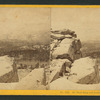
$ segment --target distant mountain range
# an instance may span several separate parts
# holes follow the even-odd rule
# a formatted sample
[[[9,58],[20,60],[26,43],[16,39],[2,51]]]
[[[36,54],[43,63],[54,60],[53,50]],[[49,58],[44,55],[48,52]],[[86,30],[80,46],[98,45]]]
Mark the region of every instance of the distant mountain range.
[[[38,44],[40,43],[35,44],[31,42],[24,41],[20,40],[0,40],[0,52],[7,52],[17,50],[23,50],[27,49],[25,50],[29,49],[33,50],[37,49],[41,47],[44,48],[49,46],[49,44]]]

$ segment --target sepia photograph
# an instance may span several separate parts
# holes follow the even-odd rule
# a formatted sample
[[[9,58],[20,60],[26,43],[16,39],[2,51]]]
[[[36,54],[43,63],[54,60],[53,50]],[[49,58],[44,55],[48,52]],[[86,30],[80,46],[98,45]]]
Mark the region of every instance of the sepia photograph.
[[[50,56],[50,90],[100,90],[100,12],[100,8],[51,8],[51,29]]]
[[[0,90],[100,90],[100,38],[99,40],[100,34],[100,19],[99,21],[100,15],[100,8],[56,8],[52,7],[52,8],[26,7],[21,7],[23,8],[17,7],[13,8],[9,7],[9,8],[2,7],[0,10]]]
[[[10,7],[1,7],[0,10],[0,90],[47,90],[48,88],[48,83],[49,67],[50,47],[50,8],[34,8],[22,7],[24,8],[16,7],[14,8]]]
[[[45,98],[50,99],[58,99],[56,100],[63,99],[80,99],[81,97],[87,99],[94,99],[95,95],[97,99],[100,94],[100,0],[42,0],[0,0],[0,94],[1,98],[15,99],[41,99]]]

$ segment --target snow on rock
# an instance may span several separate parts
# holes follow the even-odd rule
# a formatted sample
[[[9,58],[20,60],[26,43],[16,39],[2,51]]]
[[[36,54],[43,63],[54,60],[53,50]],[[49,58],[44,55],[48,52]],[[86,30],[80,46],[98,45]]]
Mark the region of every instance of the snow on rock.
[[[51,83],[50,84],[50,90],[100,90],[100,82],[99,84],[87,85],[79,84],[72,82],[68,80],[64,77],[62,78],[60,78],[56,80]]]
[[[71,46],[74,44],[72,44],[74,40],[72,39],[70,39],[66,38],[62,40],[59,44],[60,45],[57,45],[56,49],[55,47],[53,52],[52,55],[53,59],[57,58],[59,55],[59,59],[61,55],[62,56],[66,55],[66,59],[67,57],[67,56],[71,58],[73,61],[74,59],[73,57],[74,53],[74,48]],[[62,57],[61,59],[63,59]]]
[[[59,74],[63,72],[64,69],[65,71],[67,66],[68,68],[71,64],[71,62],[67,59],[53,59],[55,60],[51,61],[50,68],[50,73],[51,71],[50,76],[50,82],[55,80],[55,79],[59,78]],[[66,66],[62,66],[64,65],[65,62],[66,64]]]
[[[71,39],[65,39],[63,40],[62,40],[58,47],[56,47],[52,55],[56,56],[61,55],[68,53],[70,52],[68,52],[71,45],[72,41]]]
[[[51,38],[56,39],[61,39],[65,38],[65,36],[60,34],[55,34],[51,33]]]
[[[25,77],[20,81],[18,81],[20,82],[16,85],[15,90],[35,90],[39,89],[40,90],[45,89],[47,88],[43,85],[44,75],[44,69],[42,68],[38,68],[40,69],[35,69]]]
[[[66,61],[66,63],[70,63],[71,65],[71,62],[67,59],[54,59],[53,61],[52,59],[50,66],[50,70],[58,70],[59,72],[59,68],[60,70],[62,66]]]
[[[86,58],[83,58],[76,60],[75,61],[72,65],[71,72],[71,74],[75,74],[73,75],[72,75],[68,78],[70,81],[77,82],[81,79],[85,77],[94,72],[95,59],[92,59],[88,57],[84,57]],[[89,81],[88,79],[87,81]]]

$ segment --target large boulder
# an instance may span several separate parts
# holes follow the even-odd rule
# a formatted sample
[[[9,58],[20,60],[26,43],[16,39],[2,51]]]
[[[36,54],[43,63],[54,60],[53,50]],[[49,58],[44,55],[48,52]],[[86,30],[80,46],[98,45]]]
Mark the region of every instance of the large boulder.
[[[63,75],[64,72],[65,74],[67,66],[69,69],[71,65],[71,62],[67,59],[56,59],[58,60],[54,59],[55,60],[51,61],[50,68],[50,82],[51,82],[59,78],[59,76]]]
[[[73,62],[73,61],[82,57],[81,50],[80,52],[81,47],[81,43],[80,39],[77,39],[77,35],[73,33],[76,33],[74,31],[63,29],[65,30],[50,31],[52,32],[51,35],[51,39],[53,39],[51,42],[51,46],[50,44],[51,50],[51,59],[68,59]]]
[[[96,83],[96,80],[98,76],[95,74],[99,73],[97,72],[98,71],[97,66],[95,70],[95,66],[97,65],[95,65],[96,61],[95,59],[91,59],[90,57],[86,57],[84,58],[83,58],[76,60],[75,61],[72,65],[71,72],[71,74],[68,79],[71,81],[82,84],[91,84]],[[97,70],[96,72],[96,70],[97,68]]]
[[[74,60],[74,49],[76,49],[74,48],[74,40],[73,39],[68,39],[68,38],[66,38],[61,41],[58,46],[58,44],[56,48],[55,47],[51,57],[52,56],[53,58],[59,58],[60,59],[60,58],[63,59],[66,57],[66,59],[69,59],[69,60],[71,59]],[[61,58],[62,57],[64,56],[64,58]],[[71,58],[69,59],[69,58]],[[65,55],[65,56],[64,55]]]
[[[44,68],[37,68],[39,69],[35,69],[25,77],[20,81],[18,81],[20,82],[16,85],[15,90],[42,90],[46,89],[46,87],[43,82],[44,82]]]

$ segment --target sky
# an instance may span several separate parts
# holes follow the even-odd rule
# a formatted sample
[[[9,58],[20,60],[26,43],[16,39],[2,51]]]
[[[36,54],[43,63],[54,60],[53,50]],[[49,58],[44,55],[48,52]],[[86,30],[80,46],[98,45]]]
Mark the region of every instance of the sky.
[[[0,40],[11,39],[24,40],[29,41],[33,41],[35,43],[40,42],[44,43],[48,43],[50,39],[49,33],[50,29],[50,8],[0,8]]]
[[[100,8],[52,8],[51,11],[51,26],[52,30],[67,29],[71,29],[69,30],[75,31],[76,35],[77,33],[78,39],[79,37],[81,41],[100,41]]]

